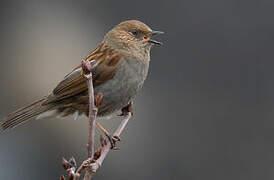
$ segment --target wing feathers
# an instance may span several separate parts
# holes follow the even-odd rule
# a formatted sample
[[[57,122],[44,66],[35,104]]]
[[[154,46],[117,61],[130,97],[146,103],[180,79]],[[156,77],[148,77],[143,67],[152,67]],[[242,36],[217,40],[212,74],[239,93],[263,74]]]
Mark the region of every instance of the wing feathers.
[[[90,61],[94,60],[94,64],[96,67],[92,70],[93,78],[93,83],[94,87],[98,86],[101,84],[106,82],[114,76],[116,72],[119,62],[121,59],[121,54],[115,51],[101,45],[95,49],[86,59],[86,60]],[[81,64],[80,66],[79,64],[72,72],[66,76],[65,77],[63,81],[61,81],[53,91],[54,92],[50,95],[45,103],[49,103],[58,101],[78,94],[82,92],[87,90],[87,86],[86,81],[82,74]]]

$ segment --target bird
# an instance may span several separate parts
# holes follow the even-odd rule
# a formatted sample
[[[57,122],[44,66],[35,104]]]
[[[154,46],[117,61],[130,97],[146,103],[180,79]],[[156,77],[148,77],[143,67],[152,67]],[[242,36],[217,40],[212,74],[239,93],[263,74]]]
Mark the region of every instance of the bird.
[[[143,85],[148,74],[150,59],[150,53],[152,45],[162,45],[162,43],[152,39],[153,36],[164,33],[161,31],[152,30],[149,26],[142,22],[137,20],[128,20],[120,23],[107,32],[102,41],[84,60],[90,62],[93,67],[91,71],[94,90],[94,95],[101,93],[103,97],[98,110],[97,117],[107,117],[122,109],[131,103]],[[49,95],[45,96],[29,105],[19,109],[9,114],[1,120],[0,126],[3,131],[12,129],[35,118],[38,119],[49,116],[64,117],[76,114],[89,116],[89,101],[88,88],[85,77],[83,75],[81,64],[68,73],[64,78],[52,91]]]

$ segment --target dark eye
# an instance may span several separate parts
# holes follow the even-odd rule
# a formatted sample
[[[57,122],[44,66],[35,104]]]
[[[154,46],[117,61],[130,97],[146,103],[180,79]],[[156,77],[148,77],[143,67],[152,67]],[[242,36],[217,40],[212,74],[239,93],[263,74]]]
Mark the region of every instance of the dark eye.
[[[134,30],[131,30],[131,32],[135,37],[138,33],[138,31],[136,29],[132,29]]]

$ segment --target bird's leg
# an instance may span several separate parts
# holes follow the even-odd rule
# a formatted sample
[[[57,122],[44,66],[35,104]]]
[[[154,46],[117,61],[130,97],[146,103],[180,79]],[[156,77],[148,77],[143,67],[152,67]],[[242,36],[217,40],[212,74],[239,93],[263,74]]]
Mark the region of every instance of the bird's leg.
[[[96,121],[95,123],[96,125],[103,134],[105,134],[106,138],[107,137],[111,144],[111,149],[117,150],[115,149],[117,149],[116,146],[116,142],[121,140],[120,138],[115,136],[111,136],[109,132],[98,122]],[[102,93],[98,93],[95,98],[95,105],[98,109],[100,105],[101,105],[103,97],[103,94]]]
[[[111,146],[111,150],[112,149],[116,150],[117,149],[116,144],[117,141],[121,141],[121,138],[117,135],[111,136],[109,132],[98,122],[96,122],[96,126],[103,132],[110,142]],[[133,113],[132,114],[133,108],[133,104],[131,100],[126,107],[122,108],[122,113],[118,116],[123,116],[125,117],[129,115],[130,113],[130,117]]]
[[[96,125],[103,134],[107,137],[111,144],[111,149],[117,150],[116,143],[116,142],[121,141],[120,137],[116,136],[109,135],[111,134],[98,122],[96,122]]]
[[[121,138],[118,136],[110,136],[107,130],[103,128],[103,126],[97,122],[99,124],[96,124],[99,129],[101,129],[102,132],[106,135],[109,140],[111,145],[111,149],[116,148],[116,143],[117,141],[121,141]],[[121,111],[123,112],[118,116],[127,116],[130,112],[131,116],[133,114],[132,110],[133,112],[133,106],[132,108],[133,104],[132,101],[130,101],[127,106],[125,106]]]

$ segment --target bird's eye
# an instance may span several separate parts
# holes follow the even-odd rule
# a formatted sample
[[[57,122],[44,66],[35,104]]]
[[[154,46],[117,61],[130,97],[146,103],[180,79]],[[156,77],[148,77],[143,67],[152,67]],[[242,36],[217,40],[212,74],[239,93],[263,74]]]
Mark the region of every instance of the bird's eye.
[[[131,30],[131,32],[135,37],[138,33],[138,31],[136,29],[132,29],[134,30]]]

